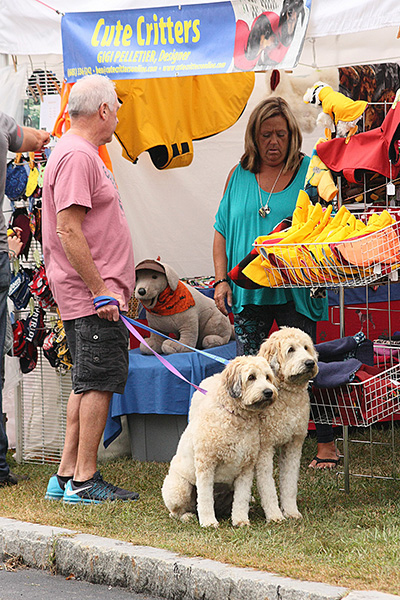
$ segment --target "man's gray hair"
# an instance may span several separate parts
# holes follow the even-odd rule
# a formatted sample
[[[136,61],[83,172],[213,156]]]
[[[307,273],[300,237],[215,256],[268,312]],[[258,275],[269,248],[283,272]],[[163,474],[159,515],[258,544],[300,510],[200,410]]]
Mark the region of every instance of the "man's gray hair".
[[[68,105],[68,111],[71,117],[77,116],[94,114],[98,110],[102,103],[106,103],[111,110],[114,106],[116,97],[115,94],[115,86],[114,82],[105,76],[95,74],[82,77],[73,85],[69,96]]]

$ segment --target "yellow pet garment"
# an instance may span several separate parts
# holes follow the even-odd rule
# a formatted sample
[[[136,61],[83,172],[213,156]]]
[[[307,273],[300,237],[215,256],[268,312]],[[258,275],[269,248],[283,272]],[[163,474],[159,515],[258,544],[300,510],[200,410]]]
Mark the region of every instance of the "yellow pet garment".
[[[314,198],[314,193],[309,188],[310,185],[317,189],[317,195],[327,202],[332,202],[338,193],[338,189],[334,182],[330,171],[319,157],[316,151],[316,146],[321,143],[328,141],[324,138],[319,138],[315,145],[311,155],[310,161],[305,180],[305,189],[312,199]]]
[[[341,93],[335,91],[328,85],[322,87],[318,94],[322,104],[323,112],[329,114],[337,126],[339,121],[348,122],[352,122],[360,118],[365,110],[368,103],[363,100],[359,100],[355,101]]]
[[[243,269],[243,274],[254,283],[264,287],[295,286],[335,285],[373,276],[375,272],[372,268],[379,263],[383,275],[389,273],[400,265],[400,243],[397,224],[393,217],[385,209],[381,214],[373,213],[369,218],[367,224],[353,215],[345,206],[341,207],[334,217],[331,216],[332,206],[324,210],[320,204],[312,205],[306,193],[301,190],[294,210],[291,227],[281,232],[258,237],[254,244],[259,254]]]
[[[122,104],[118,112],[118,123],[115,134],[123,149],[123,156],[134,163],[143,151],[148,151],[155,166],[159,169],[164,169],[190,165],[193,157],[193,140],[199,140],[216,134],[232,126],[242,114],[254,86],[255,77],[253,72],[246,72],[169,78],[163,78],[136,80],[120,80],[115,82],[118,97]]]

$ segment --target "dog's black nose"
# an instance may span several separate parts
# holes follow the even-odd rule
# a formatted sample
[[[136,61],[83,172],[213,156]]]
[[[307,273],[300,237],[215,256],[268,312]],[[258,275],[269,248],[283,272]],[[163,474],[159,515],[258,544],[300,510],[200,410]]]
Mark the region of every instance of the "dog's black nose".
[[[305,363],[305,365],[308,370],[312,370],[313,369],[315,365],[315,361],[313,360],[307,360]]]
[[[144,288],[140,288],[138,289],[138,293],[140,296],[144,296],[146,293],[146,289]]]
[[[273,394],[273,391],[270,389],[266,389],[264,390],[263,391],[263,396],[265,399],[269,399],[272,398]]]

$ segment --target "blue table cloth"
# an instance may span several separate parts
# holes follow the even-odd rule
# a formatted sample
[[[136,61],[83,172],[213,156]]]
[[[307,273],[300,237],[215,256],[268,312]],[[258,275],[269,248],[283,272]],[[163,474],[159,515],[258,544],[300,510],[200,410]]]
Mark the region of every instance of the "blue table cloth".
[[[169,371],[154,355],[141,355],[139,348],[129,351],[129,371],[127,383],[123,394],[114,394],[111,400],[104,435],[104,446],[106,447],[117,438],[122,430],[120,416],[133,413],[144,414],[160,414],[187,415],[194,388]],[[184,377],[194,384],[199,385],[203,379],[223,370],[224,365],[216,360],[195,352],[186,352],[164,356]],[[211,353],[229,360],[236,356],[236,343],[233,341],[226,345],[210,349]]]

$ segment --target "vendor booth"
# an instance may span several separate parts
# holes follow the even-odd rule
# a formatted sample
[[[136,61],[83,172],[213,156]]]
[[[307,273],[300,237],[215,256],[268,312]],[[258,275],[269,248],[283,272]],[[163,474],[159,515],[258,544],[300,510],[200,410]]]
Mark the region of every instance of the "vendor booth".
[[[315,123],[319,110],[301,100],[305,90],[324,77],[336,90],[343,82],[338,70],[356,65],[398,64],[400,55],[400,6],[396,0],[384,0],[378,4],[372,0],[304,1],[298,18],[297,45],[285,50],[277,46],[280,56],[268,54],[264,66],[251,60],[241,41],[248,38],[257,17],[246,0],[216,3],[212,0],[196,3],[184,1],[177,7],[172,0],[164,0],[157,16],[144,1],[120,0],[113,8],[115,29],[104,20],[110,5],[106,1],[49,0],[48,4],[32,0],[21,3],[5,0],[0,9],[0,80],[4,91],[0,100],[0,109],[23,121],[23,103],[39,106],[43,125],[49,128],[60,113],[60,93],[65,74],[72,83],[85,72],[79,62],[86,53],[90,56],[90,68],[105,69],[113,67],[119,96],[128,110],[122,111],[117,135],[107,148],[133,239],[136,261],[160,257],[186,279],[213,275],[212,244],[214,219],[223,190],[227,174],[242,154],[244,131],[250,112],[262,98],[271,93],[299,103],[299,119],[303,123],[304,151],[310,156],[324,129]],[[121,415],[129,415],[133,457],[142,460],[169,460],[184,425],[192,391],[188,385],[163,372],[155,357],[142,356],[138,349],[132,349],[130,359],[131,376],[124,394],[113,398],[104,438],[106,446],[119,436]],[[363,331],[371,339],[389,337],[400,328],[398,314],[400,299],[399,284],[394,280],[374,288],[362,286],[347,290],[344,297],[329,289],[330,321],[319,323],[318,342]],[[213,63],[209,55],[190,62],[183,49],[170,52],[160,66],[151,52],[161,32],[161,17],[167,24],[169,10],[182,11],[182,16],[173,23],[192,23],[186,33],[196,39],[196,9],[208,17],[207,41],[212,49],[222,48],[223,57]],[[224,367],[220,364],[188,352],[170,359],[194,383]],[[142,10],[140,35],[147,54],[127,53],[131,32],[122,17],[124,11],[133,12]],[[126,53],[119,65],[130,66],[134,85],[120,75],[125,69],[112,66],[116,55],[106,54],[107,36],[118,36],[126,48],[110,50]],[[215,10],[228,11],[243,23],[234,30],[234,40],[229,31],[221,28],[222,16],[214,22]],[[372,208],[399,207],[400,194],[397,186],[395,194],[378,203]],[[364,191],[349,195],[350,200],[356,196],[357,208],[368,208]],[[218,350],[225,359],[235,356],[232,343]],[[155,103],[134,111],[140,97],[150,97]],[[29,437],[25,429],[31,425],[22,423],[18,439],[22,446]],[[166,26],[177,46],[182,35],[180,24],[173,31]],[[65,396],[61,394],[57,412],[65,413]],[[168,447],[149,441],[154,439],[168,438]],[[62,379],[69,364],[64,364],[56,376]],[[163,139],[153,137],[153,129],[164,133]],[[163,69],[161,78],[154,77],[156,66]],[[176,139],[176,131],[182,129],[187,137]],[[91,24],[90,51],[85,45]],[[147,139],[135,135],[138,130],[148,133]],[[37,399],[32,404],[32,413],[39,407]],[[346,332],[343,323],[344,306],[346,310]],[[184,110],[190,105],[190,121]],[[19,403],[25,401],[20,388]],[[52,368],[45,362],[44,372]]]

